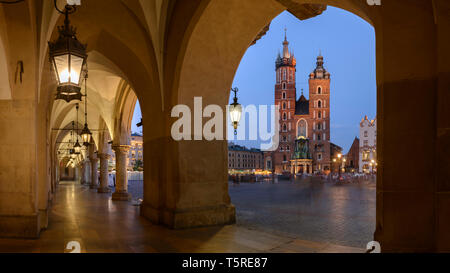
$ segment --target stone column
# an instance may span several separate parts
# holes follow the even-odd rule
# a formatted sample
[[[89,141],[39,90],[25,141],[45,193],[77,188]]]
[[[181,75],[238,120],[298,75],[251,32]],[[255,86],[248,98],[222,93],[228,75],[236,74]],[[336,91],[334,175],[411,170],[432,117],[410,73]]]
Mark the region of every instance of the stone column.
[[[127,156],[131,146],[123,145],[119,146],[113,146],[113,150],[115,151],[116,157],[116,186],[115,191],[112,196],[112,200],[117,201],[127,201],[131,200],[131,196],[128,192],[127,164]]]
[[[84,175],[85,171],[84,170],[85,168],[84,161],[81,165],[81,171],[80,184],[83,185],[85,184],[85,177]]]
[[[98,187],[98,161],[99,161],[97,157],[92,157],[90,158],[91,166],[91,181],[90,188],[93,189],[97,189]]]
[[[90,183],[90,177],[91,179],[90,170],[90,163],[88,159],[86,159],[83,163],[83,179],[84,183],[82,184],[89,185]]]
[[[108,175],[109,173],[108,168],[108,164],[109,154],[98,154],[98,158],[100,158],[100,185],[98,189],[98,193],[107,193],[111,192],[108,186]]]

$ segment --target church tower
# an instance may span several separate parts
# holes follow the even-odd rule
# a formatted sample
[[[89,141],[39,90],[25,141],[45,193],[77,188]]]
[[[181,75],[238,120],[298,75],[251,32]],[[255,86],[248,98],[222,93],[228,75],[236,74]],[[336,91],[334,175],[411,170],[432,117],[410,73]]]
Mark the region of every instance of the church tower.
[[[275,105],[280,106],[280,142],[278,150],[274,155],[273,162],[277,173],[286,173],[290,172],[290,160],[295,147],[291,146],[295,139],[295,127],[294,123],[295,115],[296,91],[296,60],[289,48],[289,43],[285,32],[285,38],[283,44],[283,51],[282,55],[279,53],[276,60],[276,73],[275,96]]]
[[[331,152],[330,148],[330,74],[324,67],[324,58],[320,54],[317,58],[316,69],[309,75],[309,113],[312,119],[312,136],[310,136],[310,142],[315,164],[315,171],[326,171],[331,169],[331,160],[330,156]]]

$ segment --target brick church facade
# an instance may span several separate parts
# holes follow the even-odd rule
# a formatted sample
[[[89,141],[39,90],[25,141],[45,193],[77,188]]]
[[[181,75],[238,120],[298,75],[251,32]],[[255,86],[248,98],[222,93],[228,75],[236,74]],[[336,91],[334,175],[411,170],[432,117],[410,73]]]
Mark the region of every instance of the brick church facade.
[[[277,55],[276,64],[275,105],[280,106],[280,118],[279,122],[280,134],[280,142],[277,151],[265,153],[265,167],[269,170],[274,170],[278,174],[293,174],[323,172],[328,172],[331,167],[332,155],[330,139],[330,74],[324,67],[324,60],[322,55],[318,56],[315,70],[309,76],[309,100],[304,96],[303,92],[297,101],[296,78],[296,59],[289,49],[289,43],[286,36],[283,45],[283,53]],[[295,158],[297,143],[300,139],[305,140],[309,149],[307,158],[301,158],[303,163],[297,166],[297,162],[299,158]]]

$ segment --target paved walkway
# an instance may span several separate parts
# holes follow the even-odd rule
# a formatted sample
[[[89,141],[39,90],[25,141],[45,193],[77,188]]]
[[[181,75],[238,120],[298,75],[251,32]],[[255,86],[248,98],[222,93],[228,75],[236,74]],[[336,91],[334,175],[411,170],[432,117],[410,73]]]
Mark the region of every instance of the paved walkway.
[[[252,230],[234,225],[222,227],[203,228],[186,230],[172,230],[151,224],[150,222],[139,216],[139,208],[128,202],[111,202],[111,194],[101,195],[83,186],[72,183],[66,183],[60,185],[50,213],[50,222],[49,229],[43,232],[39,240],[0,239],[0,252],[63,253],[68,242],[77,240],[81,245],[81,252],[94,253],[127,252],[144,252],[148,253],[161,252],[170,253],[175,252],[216,253],[241,252],[245,253],[260,252],[298,252],[302,253],[321,252],[361,252],[365,250],[358,248],[346,247],[320,242],[313,242],[287,236],[276,235],[266,232]]]
[[[376,186],[375,182],[362,181],[357,183],[345,183],[339,184],[318,178],[312,179],[299,179],[295,182],[287,181],[281,181],[276,184],[270,182],[250,184],[244,183],[235,185],[231,184],[229,189],[231,198],[237,212],[237,225],[271,233],[293,237],[303,238],[318,242],[326,242],[355,247],[364,248],[368,242],[373,241],[376,224]]]

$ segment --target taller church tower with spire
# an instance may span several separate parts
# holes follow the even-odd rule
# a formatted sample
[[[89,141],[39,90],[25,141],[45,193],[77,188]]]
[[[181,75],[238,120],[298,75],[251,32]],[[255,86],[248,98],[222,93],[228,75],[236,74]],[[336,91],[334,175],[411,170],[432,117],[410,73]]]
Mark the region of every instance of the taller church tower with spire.
[[[296,84],[296,60],[293,54],[289,49],[289,43],[285,32],[285,38],[283,42],[283,53],[277,56],[275,64],[276,77],[275,90],[275,105],[278,105],[280,110],[279,130],[280,142],[277,151],[265,154],[265,168],[268,170],[273,170],[278,174],[298,174],[318,172],[325,173],[331,170],[332,155],[337,146],[330,143],[330,74],[324,67],[324,59],[321,53],[317,58],[316,67],[313,72],[309,75],[309,100],[305,97],[302,90],[300,98],[297,101]],[[301,143],[305,143],[309,151],[296,151],[298,139],[302,139]],[[293,158],[298,154],[308,155],[308,158]],[[301,149],[306,149],[304,144]]]
[[[276,60],[275,69],[276,73],[275,96],[275,105],[278,105],[280,109],[280,123],[279,129],[280,143],[287,144],[292,142],[295,138],[294,121],[296,97],[296,60],[289,48],[289,43],[287,40],[287,35],[285,31],[285,38],[283,42],[283,51],[282,55],[279,53]],[[274,154],[273,160],[277,163],[278,172],[285,172],[289,171],[289,163],[293,152],[292,145],[279,145],[278,152]]]

